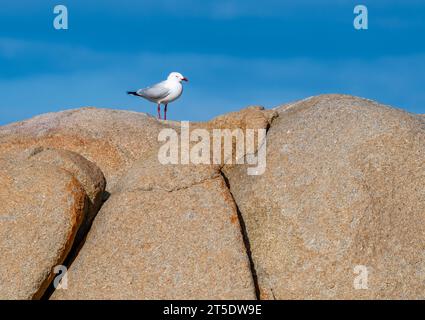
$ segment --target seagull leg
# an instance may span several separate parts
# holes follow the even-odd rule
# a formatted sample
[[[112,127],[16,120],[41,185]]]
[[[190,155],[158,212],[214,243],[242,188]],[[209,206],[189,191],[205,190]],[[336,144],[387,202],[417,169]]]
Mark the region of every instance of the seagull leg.
[[[158,119],[161,119],[161,112],[160,103],[158,103],[157,110],[158,115]]]
[[[168,119],[167,118],[167,108],[168,104],[165,104],[164,113],[164,120]]]

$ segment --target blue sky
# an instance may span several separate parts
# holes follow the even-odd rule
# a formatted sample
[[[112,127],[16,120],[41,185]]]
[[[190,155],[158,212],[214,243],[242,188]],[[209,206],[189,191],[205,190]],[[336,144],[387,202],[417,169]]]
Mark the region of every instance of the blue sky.
[[[28,118],[41,113],[88,106],[135,110],[155,114],[155,106],[147,101],[126,95],[125,91],[136,89],[161,80],[171,71],[179,71],[190,79],[182,97],[169,106],[169,118],[177,120],[205,120],[222,113],[237,110],[249,105],[258,104],[269,108],[287,102],[323,93],[346,93],[365,97],[417,113],[425,113],[425,1],[409,0],[377,0],[373,1],[319,0],[278,1],[274,0],[222,0],[90,1],[43,1],[3,0],[0,9],[0,125]],[[55,30],[53,26],[53,7],[57,4],[67,5],[69,15],[69,30]],[[353,28],[353,7],[358,4],[366,5],[369,12],[369,29],[358,31]]]

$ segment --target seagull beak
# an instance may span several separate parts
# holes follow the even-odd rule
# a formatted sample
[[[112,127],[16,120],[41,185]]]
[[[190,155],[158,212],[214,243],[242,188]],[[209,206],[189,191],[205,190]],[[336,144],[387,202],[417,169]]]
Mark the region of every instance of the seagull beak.
[[[183,76],[182,81],[184,81],[188,82],[188,80],[185,76],[184,78]]]

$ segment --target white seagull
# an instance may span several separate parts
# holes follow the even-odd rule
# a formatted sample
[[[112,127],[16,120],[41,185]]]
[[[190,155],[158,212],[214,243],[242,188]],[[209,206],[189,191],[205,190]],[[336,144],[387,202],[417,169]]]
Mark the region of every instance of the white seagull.
[[[169,103],[179,98],[183,92],[183,88],[182,81],[189,81],[183,75],[177,72],[171,72],[166,80],[149,87],[135,91],[128,91],[127,93],[131,95],[138,96],[146,99],[157,104],[158,115],[158,119],[161,119],[161,104],[164,104],[164,120],[166,120],[167,107]]]

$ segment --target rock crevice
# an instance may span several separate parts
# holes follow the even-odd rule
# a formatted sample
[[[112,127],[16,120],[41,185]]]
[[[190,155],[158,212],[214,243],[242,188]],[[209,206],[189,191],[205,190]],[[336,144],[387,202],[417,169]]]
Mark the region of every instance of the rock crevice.
[[[249,260],[251,273],[254,285],[255,291],[256,300],[260,300],[261,295],[260,292],[260,288],[258,282],[257,272],[255,266],[252,255],[251,246],[244,219],[242,214],[230,190],[231,190],[229,182],[227,178],[223,172],[221,172],[223,178],[229,191],[232,196],[232,199],[236,208],[239,223],[243,240],[245,247],[247,256]]]

